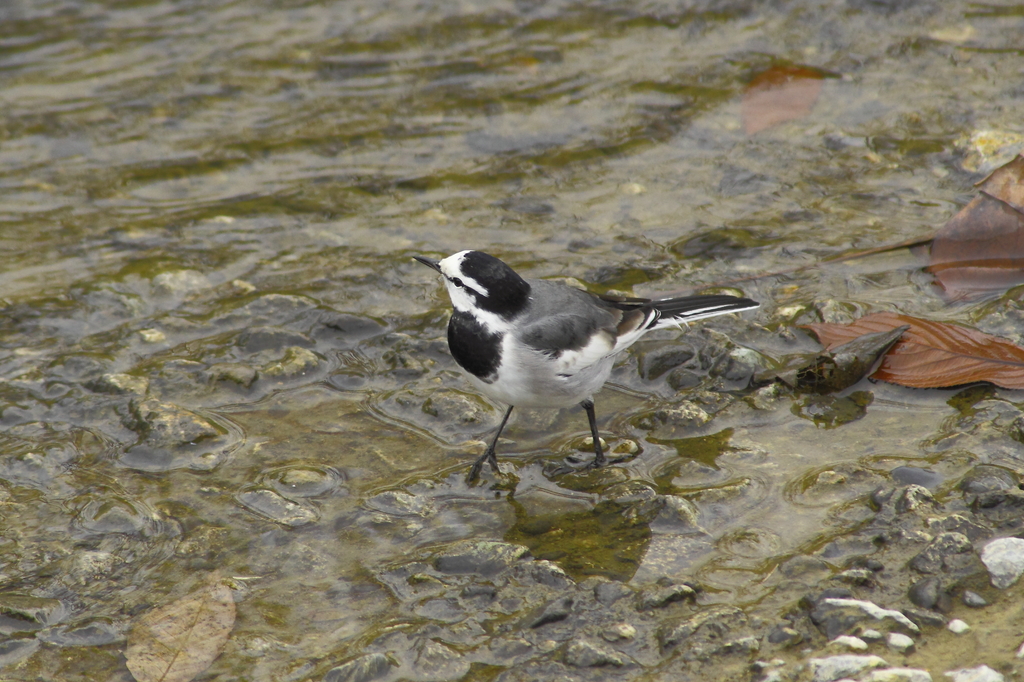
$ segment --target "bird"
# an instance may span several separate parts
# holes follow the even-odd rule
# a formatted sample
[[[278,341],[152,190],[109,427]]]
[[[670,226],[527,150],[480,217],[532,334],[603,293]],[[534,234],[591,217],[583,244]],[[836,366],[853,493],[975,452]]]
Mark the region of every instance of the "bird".
[[[650,331],[715,316],[755,309],[760,304],[752,299],[721,294],[652,299],[597,295],[560,282],[524,278],[495,256],[476,250],[463,250],[439,260],[416,254],[412,258],[441,274],[453,309],[446,333],[451,355],[479,391],[491,399],[508,406],[494,436],[483,455],[474,462],[466,481],[473,484],[486,461],[498,473],[497,442],[515,407],[562,408],[579,404],[587,414],[594,447],[595,457],[585,468],[598,468],[606,463],[597,429],[593,396],[609,378],[616,356]]]

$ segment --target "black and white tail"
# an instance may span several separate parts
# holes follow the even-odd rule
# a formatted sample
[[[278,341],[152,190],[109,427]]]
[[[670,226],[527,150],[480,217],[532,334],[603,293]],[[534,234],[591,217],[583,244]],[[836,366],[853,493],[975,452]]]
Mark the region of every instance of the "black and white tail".
[[[741,298],[729,295],[698,295],[693,296],[656,300],[652,300],[649,305],[658,314],[648,321],[647,329],[659,329],[682,324],[723,314],[739,312],[759,308],[759,303],[747,298]]]

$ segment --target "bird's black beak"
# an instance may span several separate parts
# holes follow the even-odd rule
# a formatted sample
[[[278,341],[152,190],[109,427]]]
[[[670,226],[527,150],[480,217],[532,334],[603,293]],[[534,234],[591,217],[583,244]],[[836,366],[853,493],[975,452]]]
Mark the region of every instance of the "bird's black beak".
[[[412,257],[419,262],[435,270],[435,271],[440,272],[440,265],[439,261],[423,256],[416,255]]]

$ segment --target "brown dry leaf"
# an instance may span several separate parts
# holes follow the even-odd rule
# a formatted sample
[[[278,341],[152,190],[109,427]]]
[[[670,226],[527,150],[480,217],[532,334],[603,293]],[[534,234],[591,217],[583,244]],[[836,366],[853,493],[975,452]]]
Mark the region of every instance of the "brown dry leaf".
[[[956,299],[970,295],[992,291],[1001,291],[1024,282],[1024,175],[1024,160],[1020,157],[995,171],[979,185],[982,193],[949,220],[933,239],[930,262],[927,270],[933,274],[949,298]]]
[[[745,132],[750,135],[786,121],[799,119],[807,115],[813,107],[821,91],[824,73],[810,68],[795,66],[773,66],[754,77],[743,94],[741,109]]]
[[[878,313],[863,317],[849,325],[821,324],[807,325],[830,350],[864,334],[890,330],[903,325],[910,325],[908,329],[884,357],[881,367],[872,374],[872,378],[915,388],[939,388],[984,381],[1009,389],[1024,389],[1024,349],[1007,340],[964,327],[892,313]]]
[[[221,652],[233,627],[236,611],[230,587],[217,582],[213,582],[177,601],[147,612],[133,622],[125,655],[128,668],[138,682],[188,682],[207,668]]]

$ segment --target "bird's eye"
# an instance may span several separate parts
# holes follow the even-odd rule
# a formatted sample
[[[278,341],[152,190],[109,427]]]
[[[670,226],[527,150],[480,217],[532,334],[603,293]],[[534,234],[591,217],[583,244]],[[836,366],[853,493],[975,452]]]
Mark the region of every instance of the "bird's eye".
[[[453,277],[450,281],[457,287],[462,289],[464,285],[461,279],[457,277]]]

